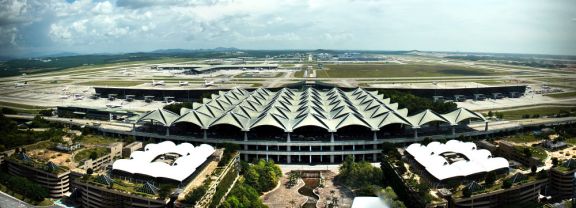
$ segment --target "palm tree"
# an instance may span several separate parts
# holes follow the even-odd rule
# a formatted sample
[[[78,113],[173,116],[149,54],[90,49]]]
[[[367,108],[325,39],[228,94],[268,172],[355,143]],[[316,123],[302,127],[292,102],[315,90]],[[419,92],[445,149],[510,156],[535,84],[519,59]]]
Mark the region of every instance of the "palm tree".
[[[334,190],[331,190],[330,193],[332,196],[336,193],[335,192]]]
[[[292,199],[289,203],[293,206],[290,207],[293,207],[296,202],[293,200]]]
[[[346,197],[345,195],[342,195],[340,196],[343,201],[342,200],[344,206],[344,201]]]
[[[338,200],[337,196],[336,198],[333,198],[332,200],[335,205],[338,205],[339,200]]]

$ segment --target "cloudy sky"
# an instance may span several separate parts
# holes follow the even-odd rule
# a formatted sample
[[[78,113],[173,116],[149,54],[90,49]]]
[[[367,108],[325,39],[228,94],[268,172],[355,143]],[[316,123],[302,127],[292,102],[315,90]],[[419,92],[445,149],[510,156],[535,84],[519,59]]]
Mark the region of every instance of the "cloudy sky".
[[[243,49],[320,49],[381,50],[417,50],[557,54],[576,55],[576,0],[543,1],[539,0],[473,1],[451,0],[438,1],[424,0],[350,0],[346,1],[328,0],[173,0],[0,0],[0,56],[16,56],[33,53],[54,53],[65,52],[88,53],[147,51],[176,48],[191,49],[225,47],[235,47]]]

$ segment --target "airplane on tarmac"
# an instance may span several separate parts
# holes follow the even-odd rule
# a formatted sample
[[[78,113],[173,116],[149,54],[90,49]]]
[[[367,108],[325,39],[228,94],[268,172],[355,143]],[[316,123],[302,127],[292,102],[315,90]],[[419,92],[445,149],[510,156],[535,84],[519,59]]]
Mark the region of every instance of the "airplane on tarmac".
[[[67,91],[69,87],[70,86],[65,86],[67,87],[60,89],[63,91]]]
[[[15,88],[18,87],[23,87],[27,85],[27,81],[24,83],[15,83]]]
[[[120,74],[122,74],[126,73],[126,69],[124,69],[124,71],[117,72]]]
[[[84,96],[80,94],[76,94],[74,99],[77,100],[83,100],[85,97]]]
[[[127,72],[123,74],[127,76],[133,75],[137,74],[135,73],[137,72]]]
[[[59,98],[62,99],[67,99],[70,97],[67,95],[59,95]]]
[[[205,85],[206,87],[210,86],[214,86],[214,81],[208,82],[205,80]]]
[[[164,85],[164,81],[155,82],[153,79],[152,86],[160,85]]]
[[[175,72],[169,71],[170,75],[171,73],[173,77],[175,75],[180,75],[184,73],[180,71],[181,72]]]
[[[84,92],[88,92],[90,88],[89,86],[88,88],[87,88],[81,91]]]
[[[167,105],[171,105],[175,103],[175,101],[174,100],[170,101],[166,99],[166,103]]]
[[[182,86],[188,86],[189,83],[187,82],[189,81],[181,82],[179,80],[179,85]]]
[[[121,102],[120,105],[111,104],[107,104],[106,107],[115,108],[121,108],[123,106],[123,102]]]

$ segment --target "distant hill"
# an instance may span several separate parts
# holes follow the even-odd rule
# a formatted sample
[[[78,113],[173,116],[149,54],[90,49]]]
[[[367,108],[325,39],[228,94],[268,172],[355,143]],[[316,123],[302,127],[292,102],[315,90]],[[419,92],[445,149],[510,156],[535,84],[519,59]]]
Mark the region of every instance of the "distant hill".
[[[146,53],[192,53],[201,52],[220,51],[237,51],[241,50],[233,47],[228,48],[220,47],[216,47],[218,48],[210,49],[167,49],[162,49],[149,52]]]
[[[70,52],[64,52],[60,53],[54,54],[39,56],[33,58],[51,58],[64,57],[71,56],[84,55],[82,54]]]

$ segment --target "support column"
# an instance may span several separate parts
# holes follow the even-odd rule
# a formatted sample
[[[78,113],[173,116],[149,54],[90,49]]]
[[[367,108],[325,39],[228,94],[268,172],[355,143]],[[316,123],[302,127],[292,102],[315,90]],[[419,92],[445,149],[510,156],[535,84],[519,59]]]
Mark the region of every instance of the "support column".
[[[332,153],[335,149],[335,147],[334,146],[330,146],[330,151],[332,151]]]
[[[266,161],[269,161],[269,158],[267,153],[266,156]]]
[[[291,146],[287,146],[287,151],[290,152],[291,150]]]
[[[170,136],[170,130],[168,126],[166,130],[168,130],[166,132],[166,136]]]
[[[321,162],[323,162],[323,158],[321,154],[320,156],[321,160]]]
[[[207,131],[208,130],[204,129],[204,134],[203,139],[207,139]]]
[[[133,125],[133,131],[136,131],[135,124],[134,122]]]
[[[377,141],[377,133],[378,132],[374,131],[373,138],[374,141]]]
[[[344,160],[344,155],[341,155],[342,159],[343,162]]]
[[[277,155],[277,161],[276,162],[280,161],[279,160],[280,155]]]
[[[312,151],[312,148],[310,144],[309,149],[309,151]]]
[[[330,163],[334,163],[335,159],[334,160],[334,155],[330,155]]]
[[[414,138],[416,139],[418,136],[418,131],[417,130],[419,129],[414,129]]]
[[[291,162],[291,155],[287,155],[287,163],[290,164]]]
[[[287,142],[291,142],[290,133],[289,131],[287,134]]]
[[[455,126],[452,126],[452,135],[455,135]]]
[[[244,133],[244,141],[248,141],[248,136],[246,130]]]
[[[309,163],[312,163],[312,157],[311,156],[313,155],[309,155]]]
[[[301,162],[301,155],[299,155],[298,161]]]
[[[377,162],[377,154],[375,153],[373,153],[373,162]]]
[[[244,144],[244,150],[248,150],[248,145],[246,144]]]
[[[248,162],[248,154],[244,154],[244,161],[247,162]]]
[[[374,150],[378,149],[377,144],[373,144],[373,148]]]
[[[334,142],[334,136],[333,132],[329,133],[331,134],[330,138],[330,142]]]
[[[485,131],[488,131],[488,122],[485,122]]]
[[[355,150],[355,145],[353,143],[353,150]]]

